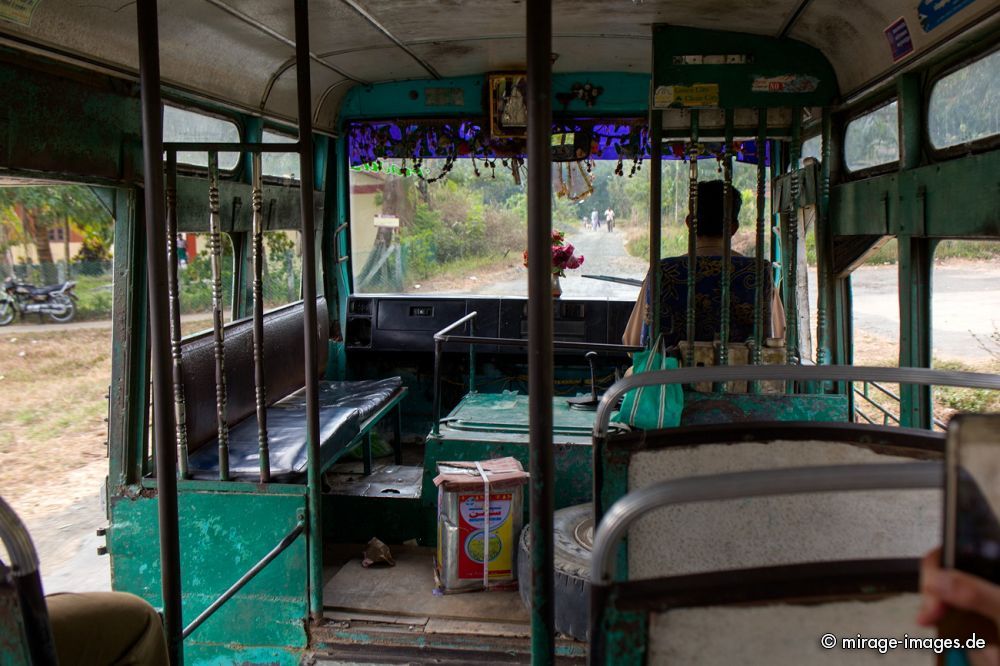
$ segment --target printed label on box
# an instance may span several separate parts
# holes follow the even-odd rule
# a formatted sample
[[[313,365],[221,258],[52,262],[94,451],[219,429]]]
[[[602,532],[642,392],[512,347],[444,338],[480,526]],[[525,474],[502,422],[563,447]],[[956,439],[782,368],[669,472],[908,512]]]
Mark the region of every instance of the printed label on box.
[[[512,575],[514,538],[511,516],[512,493],[490,493],[489,542],[485,543],[485,531],[486,523],[484,493],[459,494],[460,519],[459,524],[459,540],[462,545],[458,565],[459,579],[483,578],[484,561],[488,556],[489,578],[508,578]]]

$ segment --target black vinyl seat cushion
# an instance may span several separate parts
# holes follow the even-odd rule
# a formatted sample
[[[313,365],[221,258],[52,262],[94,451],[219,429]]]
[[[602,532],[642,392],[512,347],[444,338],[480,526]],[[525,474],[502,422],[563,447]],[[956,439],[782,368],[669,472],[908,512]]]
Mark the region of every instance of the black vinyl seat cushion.
[[[389,403],[401,389],[403,381],[398,377],[382,380],[320,382],[320,401],[319,420],[321,465],[324,469],[335,461],[355,443],[365,420]],[[270,468],[272,482],[299,482],[305,477],[307,461],[305,392],[302,388],[266,409]],[[230,477],[235,480],[259,481],[260,464],[257,418],[251,415],[229,429],[229,457]],[[189,456],[189,472],[193,479],[214,480],[219,478],[218,439],[214,438]]]

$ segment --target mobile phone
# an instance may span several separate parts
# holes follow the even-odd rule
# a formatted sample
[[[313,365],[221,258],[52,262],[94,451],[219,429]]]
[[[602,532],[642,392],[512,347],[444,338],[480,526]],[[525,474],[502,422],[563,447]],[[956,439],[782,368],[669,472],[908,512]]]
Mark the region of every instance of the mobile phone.
[[[942,566],[964,571],[1000,585],[1000,414],[990,415],[966,414],[954,417],[949,424],[946,446],[946,467]]]

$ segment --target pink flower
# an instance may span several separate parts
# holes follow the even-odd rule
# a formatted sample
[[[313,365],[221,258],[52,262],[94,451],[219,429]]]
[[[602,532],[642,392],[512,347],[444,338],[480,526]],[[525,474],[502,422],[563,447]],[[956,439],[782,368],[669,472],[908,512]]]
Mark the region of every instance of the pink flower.
[[[565,243],[565,237],[562,231],[553,230],[551,235],[552,241],[551,251],[552,271],[554,275],[565,276],[564,269],[576,269],[584,262],[584,256],[574,256],[575,249],[572,244]],[[528,255],[526,250],[523,254],[524,266],[528,266]]]

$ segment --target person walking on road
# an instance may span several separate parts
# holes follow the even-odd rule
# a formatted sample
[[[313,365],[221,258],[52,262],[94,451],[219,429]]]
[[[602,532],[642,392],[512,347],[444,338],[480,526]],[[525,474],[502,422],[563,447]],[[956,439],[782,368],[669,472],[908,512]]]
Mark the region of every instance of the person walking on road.
[[[595,231],[599,228],[599,223],[598,212],[596,210],[592,210],[591,217],[591,229]]]
[[[609,206],[606,210],[604,214],[608,232],[612,232],[614,227],[615,215],[613,210]]]

